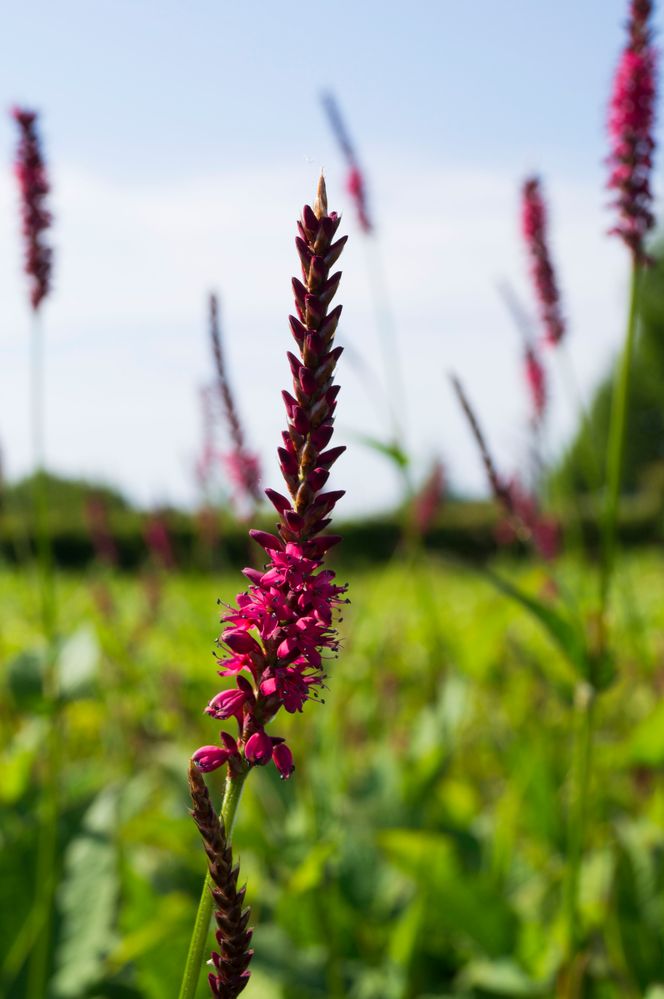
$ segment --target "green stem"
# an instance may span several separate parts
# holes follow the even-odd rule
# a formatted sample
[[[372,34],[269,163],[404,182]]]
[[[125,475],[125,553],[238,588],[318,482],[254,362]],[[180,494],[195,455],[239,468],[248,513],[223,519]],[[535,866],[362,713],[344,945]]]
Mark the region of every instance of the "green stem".
[[[589,684],[583,683],[577,688],[575,700],[576,722],[571,797],[569,808],[567,888],[566,895],[566,912],[568,956],[570,963],[577,954],[581,944],[579,909],[579,890],[580,872],[586,841],[594,727],[596,693]]]
[[[212,912],[211,878],[208,871],[206,874],[199,904],[196,915],[179,995],[179,999],[194,999],[200,974],[206,942],[208,937]],[[225,791],[221,809],[221,817],[229,845],[243,786],[248,770],[235,776],[227,775]]]
[[[604,626],[615,562],[617,527],[621,483],[623,470],[632,361],[636,336],[641,269],[634,260],[631,282],[630,300],[626,336],[622,356],[616,371],[613,394],[607,456],[607,483],[603,527],[603,555],[600,579],[600,614]]]
[[[45,644],[45,655],[42,690],[47,717],[46,750],[43,761],[42,794],[40,810],[40,826],[36,863],[36,890],[35,907],[38,913],[36,923],[40,928],[39,938],[31,952],[28,976],[28,994],[36,999],[46,994],[52,935],[58,860],[58,831],[61,742],[56,644],[56,604],[54,571],[48,519],[48,501],[44,454],[44,356],[43,333],[39,314],[34,313],[31,335],[31,417],[34,467],[33,504],[42,631]]]

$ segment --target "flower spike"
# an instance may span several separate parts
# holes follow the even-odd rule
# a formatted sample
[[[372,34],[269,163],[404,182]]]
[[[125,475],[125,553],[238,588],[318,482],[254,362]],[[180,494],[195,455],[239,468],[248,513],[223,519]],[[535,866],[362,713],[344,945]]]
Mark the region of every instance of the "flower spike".
[[[246,569],[249,587],[221,619],[219,674],[234,677],[235,687],[215,695],[205,710],[214,718],[238,722],[237,742],[224,732],[224,747],[204,747],[192,757],[200,769],[207,771],[228,764],[235,772],[273,762],[283,779],[289,778],[294,768],[291,751],[280,738],[269,735],[265,728],[282,708],[296,714],[325,684],[328,658],[338,652],[339,643],[334,624],[335,610],[345,599],[346,587],[335,584],[333,571],[323,569],[324,555],[340,538],[323,533],[343,490],[325,490],[329,469],[344,448],[328,448],[334,429],[334,413],[338,388],[332,381],[341,350],[333,345],[341,307],[329,308],[342,275],[330,272],[346,239],[335,239],[340,218],[328,209],[325,181],[321,175],[313,206],[304,206],[296,244],[302,267],[302,281],[293,280],[295,303],[299,318],[289,317],[298,351],[288,355],[293,389],[283,393],[287,422],[279,455],[285,485],[284,492],[266,491],[279,517],[276,535],[258,529],[248,532],[266,553],[267,561],[263,570]]]
[[[23,228],[25,243],[25,261],[24,268],[30,282],[30,298],[32,309],[37,312],[50,290],[53,253],[52,249],[45,241],[44,236],[52,223],[52,215],[46,207],[46,198],[51,191],[37,128],[37,112],[26,108],[14,107],[11,113],[20,130],[20,137],[15,165],[15,174],[20,187]]]
[[[631,251],[636,263],[647,264],[651,262],[644,249],[644,238],[654,225],[650,179],[653,164],[656,87],[656,54],[652,41],[650,22],[653,7],[652,0],[632,0],[628,25],[629,37],[616,71],[609,108],[608,126],[611,148],[609,159],[610,173],[607,187],[615,193],[614,205],[618,214],[618,220],[611,232],[621,237]]]
[[[530,260],[532,279],[544,329],[544,340],[553,347],[561,341],[565,333],[565,324],[560,307],[560,298],[556,276],[549,252],[547,229],[547,212],[539,177],[530,177],[525,182],[522,189],[522,207],[521,222],[523,235]]]

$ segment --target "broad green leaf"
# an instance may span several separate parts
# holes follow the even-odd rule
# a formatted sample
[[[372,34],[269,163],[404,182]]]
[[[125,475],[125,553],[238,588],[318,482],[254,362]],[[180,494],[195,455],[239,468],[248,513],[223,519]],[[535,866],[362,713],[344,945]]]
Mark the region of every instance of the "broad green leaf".
[[[66,852],[64,875],[59,894],[59,906],[62,916],[62,935],[57,957],[57,968],[53,983],[54,994],[63,999],[75,999],[86,994],[86,990],[102,976],[106,957],[115,944],[115,917],[119,893],[118,860],[113,839],[114,822],[117,805],[117,792],[112,788],[103,791],[93,803],[84,819],[83,833],[71,842]]]
[[[67,700],[71,700],[83,695],[92,688],[96,675],[100,657],[100,648],[94,630],[88,626],[83,626],[66,639],[63,643],[57,657],[57,666],[60,691],[63,698]]]

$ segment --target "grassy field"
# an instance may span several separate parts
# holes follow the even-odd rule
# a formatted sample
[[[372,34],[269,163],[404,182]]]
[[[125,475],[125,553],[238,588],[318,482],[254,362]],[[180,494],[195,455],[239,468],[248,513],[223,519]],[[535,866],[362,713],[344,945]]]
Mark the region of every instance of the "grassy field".
[[[332,664],[325,706],[309,703],[301,716],[280,716],[275,732],[288,737],[298,766],[291,782],[280,782],[273,767],[255,770],[247,784],[234,839],[253,912],[256,953],[246,999],[441,999],[445,996],[554,996],[564,945],[564,881],[576,680],[567,662],[536,623],[479,573],[442,562],[394,563],[371,572],[352,572],[341,656]],[[216,741],[218,725],[201,712],[218,687],[212,652],[219,614],[215,599],[232,599],[242,583],[237,571],[224,576],[59,576],[58,586],[61,754],[58,918],[52,950],[52,993],[64,997],[160,997],[176,994],[205,865],[199,839],[187,812],[186,761],[198,745]],[[588,800],[589,842],[580,880],[585,997],[664,996],[664,988],[664,706],[664,559],[654,551],[627,558],[617,597],[617,679],[600,700],[594,775]],[[0,573],[2,697],[0,904],[4,996],[28,997],[24,966],[26,954],[39,943],[40,921],[34,906],[34,866],[46,721],[41,695],[42,654],[34,581],[7,569]],[[593,616],[594,574],[571,561],[560,568],[560,587]],[[531,592],[555,599],[545,569],[503,561],[492,568]],[[218,773],[207,779],[219,797]]]

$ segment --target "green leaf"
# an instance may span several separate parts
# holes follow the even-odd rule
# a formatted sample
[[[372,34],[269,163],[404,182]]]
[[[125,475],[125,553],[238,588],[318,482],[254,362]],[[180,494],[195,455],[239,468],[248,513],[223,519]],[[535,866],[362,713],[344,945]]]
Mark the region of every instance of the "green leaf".
[[[57,658],[57,666],[61,696],[67,700],[74,700],[86,694],[92,689],[96,675],[100,657],[100,648],[94,630],[87,625],[79,629],[64,641]]]
[[[492,995],[515,997],[526,997],[533,999],[537,996],[550,995],[550,987],[535,982],[528,976],[515,964],[509,960],[497,961],[473,961],[464,970],[461,979],[464,986],[485,991]]]
[[[499,591],[509,597],[527,611],[543,627],[577,672],[581,677],[588,678],[589,664],[583,631],[577,624],[564,617],[551,606],[528,594],[503,577],[496,574],[490,570],[484,570],[484,574]]]
[[[362,444],[372,450],[386,457],[394,463],[399,469],[406,469],[409,465],[409,460],[408,456],[396,442],[382,441],[376,438],[366,435],[358,435],[356,439]]]
[[[58,965],[53,983],[54,994],[59,997],[79,997],[85,995],[88,988],[102,978],[106,956],[115,944],[114,924],[119,892],[116,850],[112,839],[117,809],[117,793],[114,787],[100,792],[85,817],[83,834],[71,841],[66,853],[64,877],[59,894],[59,905],[62,915],[62,937],[58,951]]]

